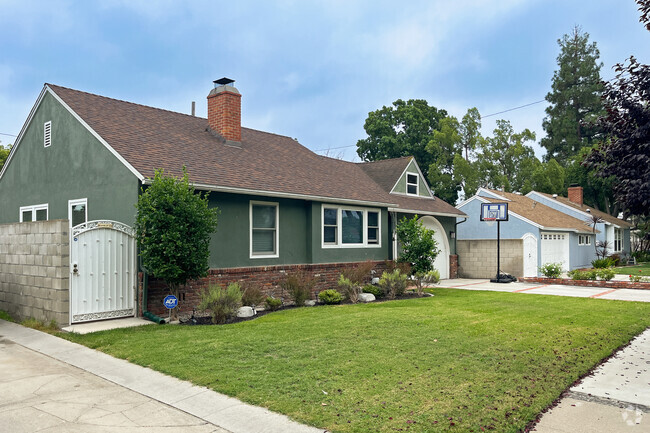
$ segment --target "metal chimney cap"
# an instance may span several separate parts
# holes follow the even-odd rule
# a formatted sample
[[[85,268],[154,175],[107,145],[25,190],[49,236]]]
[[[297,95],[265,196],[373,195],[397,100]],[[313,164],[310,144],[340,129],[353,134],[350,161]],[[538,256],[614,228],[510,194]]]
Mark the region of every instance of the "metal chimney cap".
[[[235,82],[235,80],[225,77],[215,80],[212,82],[216,85],[222,85],[220,86],[230,85]]]

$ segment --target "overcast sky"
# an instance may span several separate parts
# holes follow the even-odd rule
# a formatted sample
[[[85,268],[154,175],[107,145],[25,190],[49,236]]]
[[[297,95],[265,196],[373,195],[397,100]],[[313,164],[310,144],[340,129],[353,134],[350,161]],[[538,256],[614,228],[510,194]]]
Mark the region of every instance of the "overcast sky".
[[[603,79],[613,78],[612,66],[634,54],[642,63],[650,63],[650,35],[640,23],[634,0],[545,0],[311,1],[184,1],[141,0],[60,1],[0,0],[0,133],[18,135],[45,82],[156,107],[189,113],[192,101],[197,101],[197,115],[206,116],[206,99],[215,79],[225,76],[235,79],[242,96],[242,125],[293,137],[312,150],[333,149],[332,153],[343,152],[344,159],[356,159],[356,140],[366,137],[362,126],[369,112],[400,99],[420,98],[459,117],[475,105],[484,116],[544,99],[549,89],[559,50],[556,40],[579,24],[600,48]],[[545,102],[484,119],[484,133],[490,134],[496,119],[509,119],[517,131],[527,128],[537,132],[537,142],[543,135],[542,124]],[[3,145],[15,141],[11,135],[0,135]],[[544,152],[535,144],[538,157]]]

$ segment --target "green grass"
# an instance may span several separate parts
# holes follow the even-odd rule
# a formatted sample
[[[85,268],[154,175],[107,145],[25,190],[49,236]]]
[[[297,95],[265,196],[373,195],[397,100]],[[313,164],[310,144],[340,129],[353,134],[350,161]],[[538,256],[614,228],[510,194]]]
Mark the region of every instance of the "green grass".
[[[650,276],[650,262],[644,262],[646,263],[641,263],[635,266],[631,266],[617,267],[613,268],[616,274],[633,275]]]
[[[436,297],[381,303],[304,308],[277,312],[252,321],[223,326],[150,326],[116,330],[84,335],[68,334],[66,338],[143,365],[287,415],[296,420],[336,432],[390,432],[401,429],[416,432],[479,432],[485,430],[518,432],[580,376],[650,325],[650,304],[589,299],[443,289],[435,289]]]
[[[0,311],[0,319],[7,321],[12,322],[14,321],[12,317],[10,316],[8,312],[1,310]]]

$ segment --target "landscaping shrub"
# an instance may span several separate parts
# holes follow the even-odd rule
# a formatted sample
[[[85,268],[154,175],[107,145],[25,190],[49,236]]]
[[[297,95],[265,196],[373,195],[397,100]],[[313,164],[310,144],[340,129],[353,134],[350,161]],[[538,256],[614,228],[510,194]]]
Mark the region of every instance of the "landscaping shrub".
[[[632,253],[632,255],[636,260],[638,262],[646,262],[650,261],[650,251],[636,251]]]
[[[320,301],[325,304],[338,304],[344,299],[342,295],[337,290],[333,289],[328,289],[320,292],[318,295]]]
[[[650,277],[647,277],[639,275],[629,275],[629,278],[631,282],[650,282]]]
[[[376,298],[380,298],[384,296],[384,293],[382,289],[378,286],[372,285],[373,284],[369,284],[363,287],[363,292],[373,294]]]
[[[418,296],[423,296],[423,291],[424,285],[433,284],[438,283],[440,279],[440,272],[435,269],[425,273],[417,273],[414,275],[416,283],[416,289]]]
[[[283,304],[282,299],[276,298],[270,296],[265,299],[265,305],[267,309],[271,311],[275,311],[279,309],[282,305]]]
[[[250,283],[241,284],[243,289],[242,296],[242,305],[248,306],[255,307],[262,304],[265,300],[265,296],[260,287],[254,284]]]
[[[613,266],[619,266],[621,263],[621,259],[619,254],[613,254],[607,257],[608,259],[612,260],[613,264]]]
[[[575,269],[577,270],[572,270],[567,273],[569,277],[573,280],[596,280],[597,276],[597,274],[596,270],[583,270]]]
[[[403,295],[408,284],[407,279],[407,275],[400,272],[399,269],[396,269],[392,272],[383,272],[382,276],[379,281],[379,285],[389,299],[393,299],[397,296]]]
[[[225,290],[218,286],[211,285],[208,289],[201,292],[201,301],[197,308],[203,311],[211,311],[212,322],[216,324],[223,324],[230,318],[234,317],[242,303],[242,294],[240,284],[231,282]]]
[[[611,258],[607,257],[609,258],[602,258],[593,260],[591,263],[594,268],[608,268],[614,266],[614,262]]]
[[[342,270],[342,275],[353,283],[359,286],[369,283],[372,277],[371,272],[374,267],[374,263],[367,261],[354,266],[347,267]]]
[[[540,271],[545,277],[550,278],[557,278],[561,275],[562,271],[562,267],[561,263],[548,263],[543,266],[539,268]]]
[[[310,299],[312,290],[316,282],[310,274],[302,271],[288,273],[280,285],[282,288],[288,295],[290,299],[294,302],[296,306],[304,306],[306,300]]]
[[[346,278],[344,274],[341,274],[338,281],[338,285],[342,293],[346,299],[353,303],[357,303],[361,289],[358,283],[354,282],[348,278]]]
[[[602,280],[607,281],[611,280],[614,277],[615,273],[613,269],[609,268],[604,268],[596,270],[597,277]]]

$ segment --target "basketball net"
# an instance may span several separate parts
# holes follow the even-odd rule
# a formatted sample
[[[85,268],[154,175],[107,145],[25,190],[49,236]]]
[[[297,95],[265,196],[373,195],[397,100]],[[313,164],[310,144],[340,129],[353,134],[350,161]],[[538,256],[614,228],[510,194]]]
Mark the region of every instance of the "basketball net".
[[[488,226],[488,227],[492,227],[495,223],[496,222],[496,218],[484,218],[484,222],[486,222]]]

